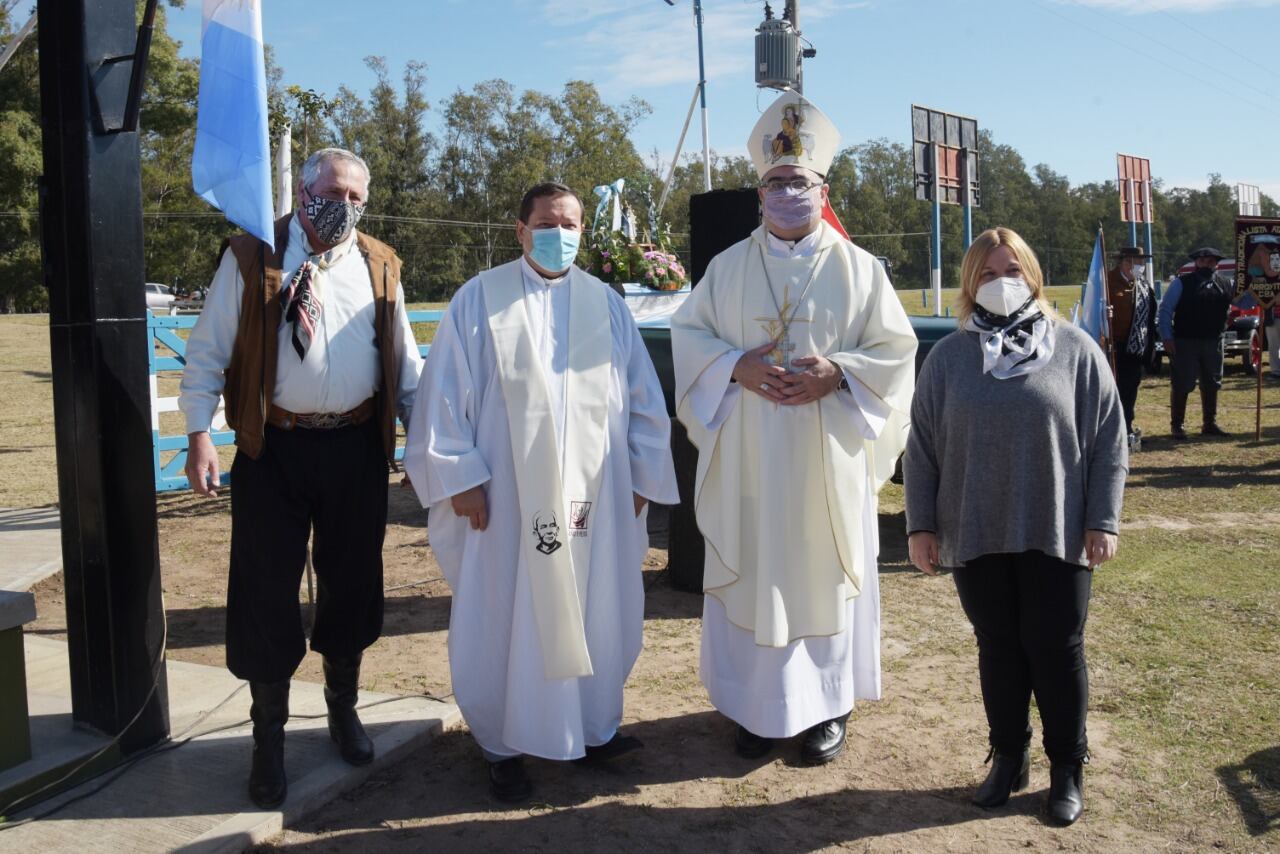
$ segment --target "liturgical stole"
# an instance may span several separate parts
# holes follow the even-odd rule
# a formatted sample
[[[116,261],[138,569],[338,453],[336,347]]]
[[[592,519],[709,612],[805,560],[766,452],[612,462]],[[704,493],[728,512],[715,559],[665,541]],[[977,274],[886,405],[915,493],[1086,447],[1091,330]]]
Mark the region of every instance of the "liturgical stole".
[[[569,344],[563,446],[566,452],[562,467],[549,387],[542,361],[534,346],[519,261],[482,273],[480,277],[503,395],[506,403],[522,524],[527,526],[521,533],[546,678],[565,679],[593,675],[592,666],[586,643],[582,606],[585,596],[591,549],[591,532],[605,460],[612,347],[611,319],[605,287],[571,269],[564,287],[569,287]]]

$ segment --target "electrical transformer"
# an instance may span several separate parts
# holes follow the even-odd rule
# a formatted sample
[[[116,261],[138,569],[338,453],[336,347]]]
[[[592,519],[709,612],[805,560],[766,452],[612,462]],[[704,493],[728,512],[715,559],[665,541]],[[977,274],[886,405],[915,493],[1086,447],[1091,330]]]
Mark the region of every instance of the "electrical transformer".
[[[800,55],[800,36],[788,19],[767,19],[758,28],[755,40],[756,74],[755,79],[757,86],[779,89],[796,88],[799,81]]]

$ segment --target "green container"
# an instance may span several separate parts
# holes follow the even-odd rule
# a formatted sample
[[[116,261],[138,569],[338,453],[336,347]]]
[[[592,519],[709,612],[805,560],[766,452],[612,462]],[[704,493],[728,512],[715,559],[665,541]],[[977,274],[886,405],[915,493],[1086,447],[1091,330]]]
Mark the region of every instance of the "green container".
[[[20,625],[0,631],[0,679],[0,772],[28,761],[31,757],[31,747],[25,673],[25,666],[22,628]]]

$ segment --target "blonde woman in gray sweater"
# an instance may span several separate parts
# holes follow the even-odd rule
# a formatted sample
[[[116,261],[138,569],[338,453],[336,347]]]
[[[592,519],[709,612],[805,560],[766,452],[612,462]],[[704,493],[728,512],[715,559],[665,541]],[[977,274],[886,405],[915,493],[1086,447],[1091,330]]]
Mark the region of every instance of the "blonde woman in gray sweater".
[[[1043,725],[1043,743],[1050,762],[1049,816],[1056,824],[1072,824],[1083,810],[1082,775],[1088,756],[1085,721],[1089,683],[1082,642],[1094,568],[1115,556],[1127,459],[1124,419],[1115,383],[1102,351],[1090,337],[1058,316],[1045,299],[1040,265],[1030,247],[1012,229],[998,228],[982,232],[964,256],[957,304],[960,330],[935,345],[920,371],[911,413],[912,424],[904,465],[910,560],[925,574],[950,567],[964,611],[974,627],[979,653],[979,676],[990,732],[992,768],[972,800],[981,807],[999,807],[1029,783],[1029,702],[1034,692]]]

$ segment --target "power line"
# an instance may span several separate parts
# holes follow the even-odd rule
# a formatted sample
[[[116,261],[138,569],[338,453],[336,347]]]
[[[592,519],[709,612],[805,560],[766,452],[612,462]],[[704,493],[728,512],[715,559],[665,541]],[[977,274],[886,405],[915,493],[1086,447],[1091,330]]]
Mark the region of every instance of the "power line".
[[[1164,42],[1152,36],[1147,32],[1129,25],[1114,15],[1109,14],[1099,9],[1083,5],[1079,0],[1065,0],[1073,5],[1084,9],[1098,16],[1106,18],[1130,31],[1175,53],[1183,50],[1184,48]],[[1197,56],[1196,61],[1198,65],[1229,79],[1236,83],[1248,87],[1256,85],[1219,68],[1207,62],[1203,56]]]
[[[1268,74],[1274,74],[1274,69],[1266,67],[1254,60],[1241,50],[1239,45],[1233,46],[1220,41],[1207,32],[1196,28],[1166,11],[1162,11],[1162,14],[1180,24],[1198,36],[1203,37],[1217,45],[1231,52],[1232,56],[1237,59],[1242,59]]]
[[[1152,61],[1222,93],[1247,105],[1252,106],[1251,102],[1239,94],[1223,88],[1217,84],[1191,73],[1184,68],[1166,61],[1159,57],[1135,47],[1130,43],[1124,42],[1108,34],[1056,11],[1047,4],[1041,0],[1036,0],[1036,5],[1046,12],[1122,47],[1127,50],[1141,55]]]

